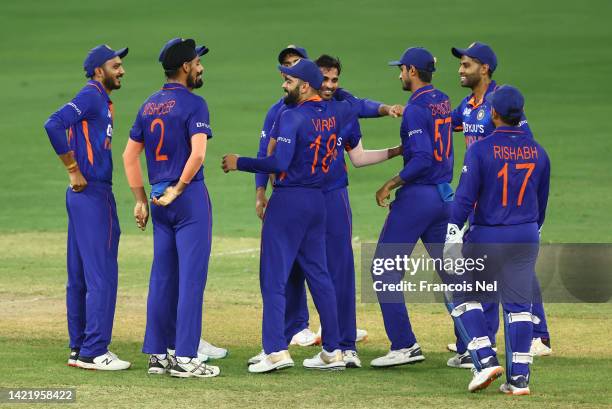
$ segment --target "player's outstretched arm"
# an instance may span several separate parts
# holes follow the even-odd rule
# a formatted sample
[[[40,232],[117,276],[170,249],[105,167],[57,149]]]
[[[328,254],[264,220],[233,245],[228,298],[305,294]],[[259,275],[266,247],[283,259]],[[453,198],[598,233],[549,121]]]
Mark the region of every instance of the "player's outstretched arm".
[[[137,227],[144,231],[148,221],[149,211],[148,202],[144,188],[140,162],[140,155],[144,148],[145,144],[129,139],[123,154],[123,160],[126,177],[133,194],[135,200],[134,215]]]
[[[192,135],[191,140],[191,153],[184,167],[178,182],[174,186],[170,186],[165,190],[163,195],[158,198],[153,198],[153,204],[161,206],[167,206],[173,202],[184,190],[196,174],[200,169],[205,159],[208,135],[202,133]]]
[[[401,145],[396,147],[378,150],[364,150],[361,140],[360,140],[355,148],[347,151],[347,152],[352,164],[356,167],[361,167],[376,164],[392,158],[396,156],[401,155],[402,151]]]
[[[393,105],[381,104],[378,109],[379,115],[382,116],[389,116],[394,118],[398,118],[402,116],[404,110],[404,106],[397,104]]]

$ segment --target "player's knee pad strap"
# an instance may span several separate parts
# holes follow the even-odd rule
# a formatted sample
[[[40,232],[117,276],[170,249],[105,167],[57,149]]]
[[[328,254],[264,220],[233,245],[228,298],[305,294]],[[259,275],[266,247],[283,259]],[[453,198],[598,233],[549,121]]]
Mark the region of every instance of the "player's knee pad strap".
[[[532,354],[527,352],[527,353],[514,352],[513,354],[512,352],[512,363],[528,364],[532,364],[533,362],[533,356]]]
[[[467,348],[468,350],[472,351],[477,350],[482,348],[491,347],[492,345],[488,336],[484,336],[482,337],[474,338],[468,343]]]
[[[481,304],[477,302],[465,302],[453,308],[451,312],[451,316],[456,318],[460,316],[464,313],[468,311],[478,309],[482,311],[483,311],[483,308]]]
[[[508,324],[510,324],[516,322],[531,322],[535,324],[539,324],[540,323],[540,319],[536,316],[534,315],[530,312],[521,312],[513,313],[511,312],[507,314],[508,320]]]

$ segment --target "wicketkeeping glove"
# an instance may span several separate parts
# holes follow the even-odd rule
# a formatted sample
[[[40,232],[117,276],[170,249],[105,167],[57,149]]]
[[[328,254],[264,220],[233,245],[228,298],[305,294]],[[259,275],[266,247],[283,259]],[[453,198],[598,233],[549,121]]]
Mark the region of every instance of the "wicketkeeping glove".
[[[453,259],[453,267],[458,260],[463,258],[462,253],[463,236],[465,231],[467,230],[467,226],[464,227],[464,229],[460,229],[456,224],[449,223],[447,227],[447,232],[443,252],[443,256],[444,260],[449,259]],[[445,270],[447,274],[455,274],[454,269]],[[444,263],[445,267],[448,263]]]

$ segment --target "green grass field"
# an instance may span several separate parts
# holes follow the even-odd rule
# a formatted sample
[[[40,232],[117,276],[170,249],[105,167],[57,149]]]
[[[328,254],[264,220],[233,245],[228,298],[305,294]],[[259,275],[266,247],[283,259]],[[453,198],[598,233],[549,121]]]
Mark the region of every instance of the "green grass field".
[[[344,407],[488,407],[495,406],[578,407],[611,406],[612,398],[607,381],[612,373],[611,304],[548,304],[555,356],[535,359],[531,398],[509,399],[492,389],[474,396],[465,392],[469,373],[446,368],[444,345],[452,339],[451,323],[441,305],[410,305],[411,319],[428,360],[419,366],[380,371],[369,368],[341,373],[311,373],[298,364],[317,349],[292,349],[298,367],[281,373],[258,377],[247,374],[245,360],[260,350],[261,299],[258,282],[259,223],[254,214],[253,177],[246,174],[225,175],[220,169],[221,155],[227,152],[254,155],[266,109],[282,95],[275,61],[279,49],[292,42],[306,47],[314,58],[323,52],[340,56],[344,65],[340,84],[357,95],[392,103],[405,103],[409,95],[401,91],[396,69],[385,65],[409,46],[421,45],[430,49],[439,61],[434,83],[457,103],[467,94],[458,84],[458,61],[450,54],[450,46],[465,46],[478,39],[493,45],[500,63],[494,79],[520,87],[525,95],[527,116],[536,137],[548,151],[552,162],[551,198],[542,240],[553,242],[612,242],[610,132],[608,128],[612,31],[609,27],[612,4],[605,0],[578,2],[561,1],[421,2],[312,1],[297,5],[279,1],[138,2],[113,0],[100,3],[26,0],[0,4],[1,62],[0,77],[4,98],[0,123],[1,170],[5,180],[0,198],[0,359],[6,366],[0,373],[0,387],[77,386],[78,407],[158,407],[178,404],[180,397],[214,407]],[[204,329],[206,339],[231,349],[231,356],[220,362],[223,377],[205,381],[146,377],[146,357],[139,352],[143,338],[148,274],[152,253],[151,228],[140,234],[132,220],[132,200],[119,159],[140,103],[163,84],[163,73],[156,59],[162,44],[174,36],[192,37],[212,48],[204,58],[205,86],[197,92],[208,100],[215,137],[210,141],[206,164],[206,177],[214,208],[213,251],[206,294]],[[88,50],[99,43],[130,47],[122,89],[111,95],[116,109],[113,152],[115,159],[114,190],[123,231],[120,250],[120,284],[112,350],[134,362],[134,368],[121,374],[94,373],[65,367],[67,338],[64,301],[66,216],[64,198],[67,178],[41,127],[48,116],[78,91],[84,82],[82,63]],[[356,242],[374,242],[387,212],[374,204],[374,193],[381,184],[400,169],[397,159],[376,167],[349,170]],[[372,334],[360,350],[364,363],[388,349],[378,305],[358,303],[358,324]],[[365,147],[379,148],[398,144],[398,119],[362,120]],[[464,150],[462,137],[455,137],[457,176]]]

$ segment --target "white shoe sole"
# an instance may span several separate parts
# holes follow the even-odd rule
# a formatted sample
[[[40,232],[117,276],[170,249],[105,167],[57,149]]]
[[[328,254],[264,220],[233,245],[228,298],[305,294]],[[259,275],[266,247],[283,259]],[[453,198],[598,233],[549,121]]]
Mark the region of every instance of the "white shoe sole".
[[[213,374],[207,375],[198,375],[191,372],[181,372],[170,369],[170,374],[172,377],[181,378],[188,378],[192,377],[201,378],[210,378],[218,376],[219,375],[218,371],[217,373],[213,372]]]
[[[334,362],[336,363],[328,364],[323,366],[313,365],[308,365],[305,363],[303,363],[304,368],[307,369],[334,371],[345,370],[347,365],[343,362]]]
[[[370,365],[375,368],[381,368],[392,367],[397,366],[414,364],[422,362],[426,359],[425,358],[424,356],[418,356],[408,359],[408,360],[395,363],[385,364],[375,364],[371,363]]]
[[[518,388],[512,389],[505,384],[500,385],[500,392],[510,396],[523,396],[530,395],[530,389],[528,388]]]
[[[447,366],[451,368],[460,369],[470,369],[474,368],[474,365],[472,364],[467,364],[453,365],[448,362],[447,361]]]
[[[155,375],[162,375],[166,373],[167,371],[166,369],[160,368],[149,368],[148,370],[148,374]]]
[[[264,370],[251,370],[251,367],[258,364],[249,365],[248,369],[249,373],[267,373],[292,367],[294,366],[294,361],[292,360],[283,360],[278,362],[272,366],[267,368]]]
[[[127,367],[117,368],[101,367],[94,363],[88,363],[80,361],[77,361],[76,365],[75,366],[80,368],[82,369],[91,370],[112,371],[126,370],[130,368],[131,366],[131,362]]]
[[[500,366],[498,366],[493,368],[482,381],[481,383],[474,385],[468,385],[468,392],[476,392],[487,388],[490,384],[503,375],[504,369]]]

